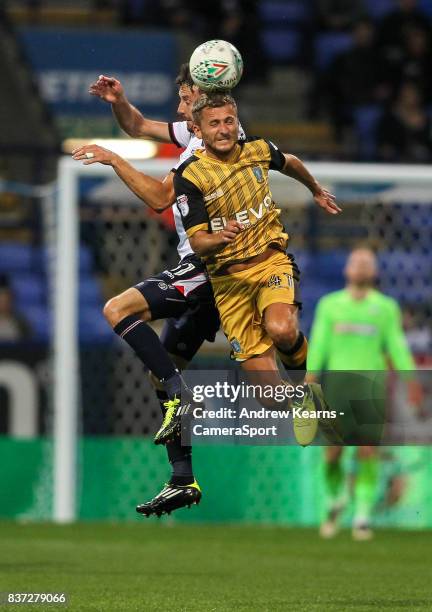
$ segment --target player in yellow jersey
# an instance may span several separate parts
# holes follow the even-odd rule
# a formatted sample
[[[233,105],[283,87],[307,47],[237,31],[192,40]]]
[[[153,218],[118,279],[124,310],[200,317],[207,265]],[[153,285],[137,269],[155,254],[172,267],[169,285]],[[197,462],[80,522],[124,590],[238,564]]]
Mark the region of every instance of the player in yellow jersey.
[[[244,370],[251,372],[278,373],[275,350],[289,372],[299,370],[301,378],[306,368],[307,340],[299,329],[297,315],[300,304],[297,293],[299,273],[293,258],[285,253],[289,239],[280,221],[280,212],[272,198],[268,182],[269,169],[275,169],[301,182],[310,190],[317,205],[330,214],[337,214],[341,211],[332,195],[319,184],[299,159],[292,155],[284,154],[272,143],[261,138],[238,141],[238,120],[236,104],[231,96],[223,94],[207,94],[200,97],[193,106],[194,129],[196,136],[204,141],[205,150],[197,151],[176,170],[174,181],[177,205],[192,248],[206,263],[224,331],[231,345],[233,358],[241,362]],[[179,431],[182,412],[173,411],[158,434],[164,441]],[[314,409],[313,396],[323,406],[324,401],[317,385],[308,387],[303,404]]]

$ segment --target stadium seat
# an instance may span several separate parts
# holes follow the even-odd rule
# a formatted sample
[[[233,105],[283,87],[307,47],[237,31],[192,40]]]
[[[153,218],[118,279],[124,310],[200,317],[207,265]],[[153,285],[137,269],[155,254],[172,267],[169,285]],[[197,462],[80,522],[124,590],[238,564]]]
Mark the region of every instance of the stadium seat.
[[[102,314],[101,308],[91,306],[80,307],[79,318],[79,334],[80,342],[86,343],[101,342],[111,342],[115,336]]]
[[[395,0],[366,0],[366,10],[368,14],[372,20],[379,20],[388,13],[394,11],[397,7]]]
[[[50,312],[45,306],[37,305],[28,305],[26,306],[21,306],[19,310],[29,323],[34,335],[34,339],[43,342],[48,342],[52,335],[52,318]]]
[[[6,243],[0,244],[0,272],[4,272],[12,275],[14,272],[31,272],[34,260],[34,250],[32,246],[19,243],[10,242]]]
[[[295,62],[298,58],[300,53],[301,41],[300,33],[293,29],[265,29],[262,34],[262,41],[267,55],[270,61],[281,64]]]
[[[100,309],[102,308],[103,300],[99,285],[96,279],[92,276],[85,276],[81,275],[79,285],[79,299],[80,305],[92,305],[96,306]]]
[[[431,0],[420,0],[418,4],[419,4],[418,8],[426,15],[430,18],[432,19],[432,4]]]
[[[330,287],[328,291],[334,290],[334,288],[341,288],[344,282],[343,275],[343,271],[348,254],[346,251],[334,250],[336,251],[324,251],[316,253],[312,258],[313,266],[313,273],[317,278],[326,279],[326,282]]]
[[[339,33],[322,33],[317,35],[315,42],[315,65],[320,71],[327,69],[336,56],[350,49],[352,45],[352,36],[348,33],[341,32]]]
[[[23,273],[25,274],[16,274],[11,277],[11,286],[16,302],[18,308],[25,307],[32,305],[43,306],[46,302],[47,296],[46,285],[41,275]]]
[[[307,6],[307,2],[298,0],[273,1],[264,1],[260,3],[260,15],[261,19],[264,24],[275,25],[287,24],[292,25],[300,24],[306,21],[310,15],[310,7]]]
[[[79,268],[81,273],[88,273],[92,271],[94,263],[92,254],[90,249],[85,245],[81,244],[79,248]],[[40,269],[46,272],[49,261],[49,253],[48,248],[42,247],[38,249],[37,248],[35,257],[38,265]]]
[[[309,268],[311,261],[311,256],[309,251],[300,249],[290,249],[289,247],[288,251],[292,253],[299,268],[302,275],[308,275]]]
[[[377,149],[376,132],[378,123],[380,120],[383,113],[382,107],[375,105],[366,105],[355,108],[353,112],[353,119],[358,141],[358,153],[361,160],[371,160],[376,157]]]

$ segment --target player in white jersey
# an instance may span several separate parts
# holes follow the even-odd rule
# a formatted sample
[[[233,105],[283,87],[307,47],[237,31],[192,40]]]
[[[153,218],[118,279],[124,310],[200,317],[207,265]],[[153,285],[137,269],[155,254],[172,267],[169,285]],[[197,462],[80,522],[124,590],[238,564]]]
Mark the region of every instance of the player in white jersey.
[[[191,250],[177,205],[173,209],[176,228],[179,238],[178,251],[180,260],[177,266],[143,281],[108,301],[104,309],[105,316],[115,332],[127,342],[150,371],[163,412],[179,399],[181,393],[186,396],[178,370],[185,368],[205,340],[213,341],[219,326],[219,319],[205,265]],[[174,169],[204,144],[192,133],[192,105],[201,93],[191,79],[187,63],[183,64],[176,80],[179,90],[178,114],[184,120],[172,123],[153,121],[146,118],[127,100],[121,82],[111,77],[101,76],[90,88],[90,93],[110,103],[113,113],[123,130],[133,137],[153,138],[165,142],[173,142],[180,148],[185,148]],[[99,163],[110,165],[130,189],[155,211],[161,212],[174,204],[173,171],[162,181],[139,172],[128,162],[111,151],[95,145],[86,145],[73,151],[73,158],[86,164]],[[167,444],[168,457],[173,471],[170,481],[154,499],[137,507],[137,511],[147,516],[168,512],[200,501],[201,493],[192,471],[191,447],[183,446],[178,438]],[[160,340],[147,323],[158,319],[166,319]],[[245,138],[242,128],[238,138]],[[158,444],[158,433],[154,441]]]

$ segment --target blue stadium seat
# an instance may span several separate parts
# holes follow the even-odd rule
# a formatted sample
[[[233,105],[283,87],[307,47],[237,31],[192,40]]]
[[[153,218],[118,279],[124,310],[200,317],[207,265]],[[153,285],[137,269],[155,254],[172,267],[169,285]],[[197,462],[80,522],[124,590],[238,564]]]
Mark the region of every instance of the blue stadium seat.
[[[432,272],[430,264],[430,253],[415,252],[409,253],[397,250],[395,251],[383,251],[378,254],[378,258],[381,282],[387,293],[402,303],[411,303],[424,304],[432,302]],[[400,281],[401,277],[405,280],[401,283]]]
[[[431,0],[420,0],[418,4],[419,4],[418,8],[426,15],[430,18],[432,19],[432,4]]]
[[[409,203],[404,202],[402,206],[404,211],[403,222],[404,227],[408,227],[415,230],[416,229],[422,231],[422,232],[431,231],[432,227],[432,216],[429,211],[429,207],[415,202]]]
[[[44,280],[41,275],[24,273],[13,275],[10,280],[11,281],[11,285],[18,308],[22,307],[24,308],[29,305],[43,306],[46,302],[47,294],[47,289]]]
[[[79,320],[79,333],[80,341],[84,343],[104,342],[108,342],[112,341],[115,335],[103,316],[100,308],[91,306],[80,307]]]
[[[319,252],[312,256],[313,267],[312,265],[313,273],[317,278],[324,279],[326,283],[329,287],[328,292],[342,287],[344,282],[343,271],[347,258],[348,254],[346,251],[338,250],[326,251]]]
[[[327,69],[334,59],[340,54],[350,49],[352,45],[352,36],[348,33],[341,32],[337,33],[322,33],[317,35],[315,42],[315,64],[319,70],[323,70]]]
[[[378,255],[378,259],[381,271],[392,272],[407,274],[417,274],[415,275],[431,274],[430,257],[430,253],[414,252],[407,253],[407,252],[401,250],[394,250],[390,251],[381,251]]]
[[[20,311],[29,323],[36,340],[46,342],[51,338],[52,332],[52,318],[50,312],[45,306],[37,305],[27,305],[29,306],[20,307]]]
[[[262,34],[262,41],[267,55],[272,62],[281,64],[294,62],[299,58],[301,43],[301,37],[299,32],[293,29],[276,29],[265,29]]]
[[[397,7],[397,3],[393,0],[366,0],[366,9],[368,14],[372,20],[379,20],[383,17],[388,13],[394,11]]]
[[[0,272],[5,272],[11,275],[16,272],[31,272],[34,260],[34,250],[32,246],[13,242],[0,244]]]
[[[92,270],[94,265],[93,258],[92,254],[89,248],[85,245],[81,244],[79,248],[79,269],[81,273],[90,273]],[[46,272],[48,267],[49,259],[49,251],[45,247],[41,247],[36,250],[36,258],[37,264],[42,271]]]
[[[383,113],[383,109],[378,105],[366,105],[354,108],[353,115],[354,124],[358,139],[358,153],[360,158],[364,160],[370,160],[376,158],[377,149],[376,130]]]
[[[95,278],[91,276],[85,276],[81,275],[79,283],[79,299],[80,305],[85,305],[85,304],[97,306],[100,310],[101,309],[103,301],[102,295],[100,290],[100,286]]]
[[[309,251],[300,249],[292,249],[288,248],[288,252],[291,252],[293,255],[302,275],[308,274],[309,268],[311,261],[311,256]]]
[[[286,0],[282,1],[272,0],[265,0],[260,3],[259,11],[261,19],[264,24],[275,25],[287,24],[294,25],[304,23],[309,17],[311,12],[310,7],[305,0]]]

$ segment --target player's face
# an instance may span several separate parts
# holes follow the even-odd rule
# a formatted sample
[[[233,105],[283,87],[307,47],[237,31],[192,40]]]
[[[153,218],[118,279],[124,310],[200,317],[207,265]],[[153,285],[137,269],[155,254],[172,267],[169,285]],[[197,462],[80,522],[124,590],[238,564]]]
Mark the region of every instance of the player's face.
[[[200,95],[200,90],[196,86],[190,87],[187,85],[182,85],[179,89],[179,103],[178,107],[177,112],[180,118],[187,121],[187,126],[189,131],[193,131],[192,128],[193,123],[192,116],[192,107],[194,102]]]
[[[235,146],[238,140],[238,119],[236,110],[230,103],[224,106],[217,108],[204,108],[201,113],[200,126],[194,125],[195,134],[204,140],[205,145],[207,152],[216,156],[224,158],[229,155]]]
[[[373,252],[368,249],[356,249],[349,256],[345,269],[345,277],[348,282],[357,285],[371,285],[375,281],[377,274],[377,265],[376,258]]]

